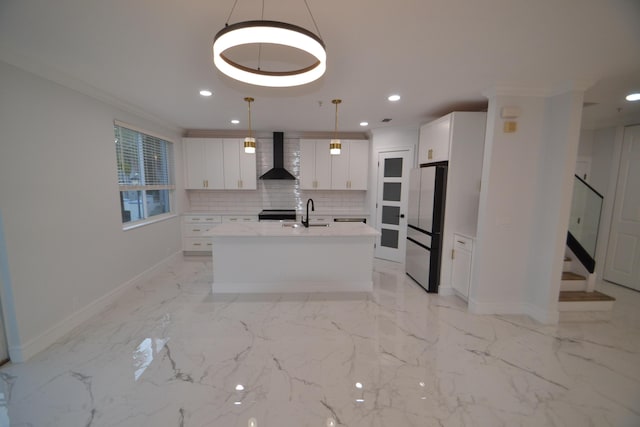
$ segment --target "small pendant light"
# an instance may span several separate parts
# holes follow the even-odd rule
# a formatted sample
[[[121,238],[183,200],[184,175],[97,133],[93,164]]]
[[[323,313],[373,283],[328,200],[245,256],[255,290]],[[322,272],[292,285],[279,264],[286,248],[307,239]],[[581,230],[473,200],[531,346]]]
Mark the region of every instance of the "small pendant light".
[[[341,151],[341,142],[337,135],[338,129],[338,106],[342,101],[339,99],[333,99],[331,102],[336,106],[335,111],[335,124],[334,137],[330,143],[330,155],[340,155]]]
[[[251,97],[245,97],[244,99],[248,104],[248,126],[249,136],[244,139],[244,149],[245,153],[251,154],[255,154],[256,148],[256,142],[254,137],[252,137],[251,124],[251,103],[255,99]]]

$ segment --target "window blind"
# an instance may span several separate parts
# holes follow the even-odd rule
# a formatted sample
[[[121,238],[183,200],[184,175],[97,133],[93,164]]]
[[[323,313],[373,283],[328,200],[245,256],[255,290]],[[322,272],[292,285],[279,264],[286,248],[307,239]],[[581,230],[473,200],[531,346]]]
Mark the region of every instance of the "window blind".
[[[173,144],[159,137],[152,135],[114,123],[114,129],[118,180],[120,191],[120,199],[122,218],[123,223],[135,223],[153,216],[170,213],[174,186],[173,172],[174,168],[173,157]]]
[[[118,125],[114,125],[117,158],[118,176],[119,185],[125,190],[158,189],[173,189],[174,185],[172,173],[173,167],[172,143],[150,135]]]

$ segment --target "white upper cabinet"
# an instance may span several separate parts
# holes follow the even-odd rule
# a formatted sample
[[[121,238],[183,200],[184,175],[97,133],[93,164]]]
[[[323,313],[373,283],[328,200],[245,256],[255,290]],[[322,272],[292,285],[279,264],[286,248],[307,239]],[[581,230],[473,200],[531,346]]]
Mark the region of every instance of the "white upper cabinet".
[[[449,155],[451,136],[451,124],[454,116],[450,114],[427,124],[421,126],[420,130],[419,147],[419,163],[422,164],[449,160]]]
[[[224,151],[223,155],[224,159],[224,189],[236,189],[253,190],[257,189],[256,154],[248,154],[244,152],[244,144],[242,139],[224,139],[223,142]]]
[[[329,148],[330,140],[304,140],[300,141],[300,189],[367,190],[369,155],[369,143],[365,140],[342,140],[342,151],[340,155],[330,155]]]
[[[255,154],[244,154],[243,140],[239,139],[197,138],[184,138],[183,143],[185,170],[185,189],[246,189],[253,190],[257,189],[256,159]]]
[[[224,189],[223,147],[222,141],[220,140],[205,138],[183,138],[183,144],[185,167],[185,189]]]
[[[369,143],[365,140],[343,140],[341,144],[342,145],[341,154],[337,155],[331,156],[332,167],[331,188],[334,189],[357,190],[366,190],[367,186],[369,157]],[[328,146],[328,140],[326,145]]]
[[[312,140],[300,139],[300,189],[331,189],[332,171],[331,156],[329,152],[329,140]]]

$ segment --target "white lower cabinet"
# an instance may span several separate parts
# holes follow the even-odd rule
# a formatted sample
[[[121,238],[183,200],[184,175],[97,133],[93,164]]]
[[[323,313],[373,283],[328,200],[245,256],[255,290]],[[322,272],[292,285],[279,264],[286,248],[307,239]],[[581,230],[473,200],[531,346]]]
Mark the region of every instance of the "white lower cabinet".
[[[333,221],[333,217],[324,215],[311,215],[310,213],[310,217],[309,219],[311,224],[329,224]]]
[[[257,222],[258,220],[258,216],[254,215],[225,215],[223,216],[222,217],[222,222],[242,223],[253,222]]]
[[[473,257],[473,239],[469,237],[459,234],[454,234],[454,240],[453,245],[451,279],[453,287],[457,295],[468,301],[469,290],[471,278],[471,273]]]
[[[204,237],[205,233],[222,222],[222,217],[219,215],[193,215],[191,214],[182,216],[182,229],[183,251],[188,252],[212,252],[212,239],[209,237]]]

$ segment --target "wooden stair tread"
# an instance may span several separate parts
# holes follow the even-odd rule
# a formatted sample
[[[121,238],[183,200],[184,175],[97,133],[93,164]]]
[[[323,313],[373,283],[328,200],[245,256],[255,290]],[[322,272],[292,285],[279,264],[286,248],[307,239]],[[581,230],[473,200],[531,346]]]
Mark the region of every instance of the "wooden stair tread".
[[[561,291],[559,297],[559,302],[575,302],[598,301],[615,301],[615,298],[612,297],[597,291],[590,292],[580,291]]]
[[[586,280],[586,277],[572,272],[563,272],[562,275],[562,280]]]

